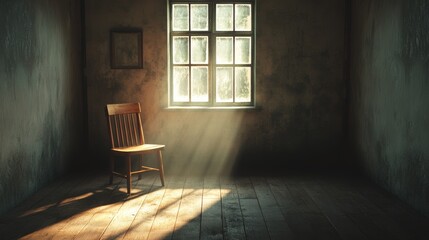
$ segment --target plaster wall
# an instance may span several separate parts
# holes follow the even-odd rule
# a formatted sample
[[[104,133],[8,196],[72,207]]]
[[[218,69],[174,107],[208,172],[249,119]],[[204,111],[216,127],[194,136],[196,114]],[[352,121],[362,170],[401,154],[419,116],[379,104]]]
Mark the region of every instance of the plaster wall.
[[[80,6],[78,1],[31,0],[0,0],[0,147],[0,213],[14,206],[47,183],[55,179],[69,170],[72,163],[77,161],[77,155],[82,137],[80,131],[82,124],[82,97],[80,31]]]
[[[314,1],[283,0],[257,1],[256,46],[256,94],[257,110],[167,110],[168,69],[167,46],[167,1],[140,0],[115,1],[111,0],[86,0],[86,47],[88,87],[88,115],[90,162],[107,167],[107,151],[109,144],[104,110],[106,104],[133,101],[141,102],[143,110],[143,122],[147,142],[167,144],[164,154],[166,174],[189,174],[200,175],[230,173],[236,169],[277,170],[282,171],[291,165],[326,166],[341,164],[338,157],[344,141],[345,85],[343,80],[344,30],[344,2],[340,0]],[[143,69],[111,69],[109,59],[109,29],[122,27],[137,27],[143,29]]]
[[[424,0],[409,1],[405,0],[385,1],[353,1],[352,23],[351,84],[350,98],[351,102],[350,117],[351,142],[357,155],[358,161],[366,174],[379,184],[410,204],[423,213],[429,216],[429,93],[429,2]]]

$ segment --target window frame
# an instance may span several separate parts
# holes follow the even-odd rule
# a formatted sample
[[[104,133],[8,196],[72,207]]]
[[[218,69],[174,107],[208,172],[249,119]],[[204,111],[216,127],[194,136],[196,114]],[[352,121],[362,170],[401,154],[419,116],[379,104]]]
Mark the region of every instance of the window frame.
[[[255,79],[256,73],[255,69],[256,63],[255,55],[256,51],[256,0],[167,0],[168,14],[167,13],[168,26],[167,30],[168,48],[168,54],[167,58],[168,64],[168,108],[192,108],[196,107],[209,108],[253,108],[256,106],[255,95]],[[233,4],[233,19],[235,15],[235,4],[251,4],[251,22],[252,26],[250,31],[235,31],[235,21],[233,31],[216,31],[216,4]],[[208,66],[208,102],[191,102],[191,66]],[[232,90],[233,98],[232,102],[216,102],[216,67],[233,67],[233,82]],[[184,66],[188,67],[189,78],[188,81],[188,101],[184,102],[175,102],[173,98],[174,91],[173,87],[173,68],[176,66]],[[235,67],[250,67],[250,102],[236,102]],[[207,64],[195,64],[191,63],[191,38],[194,36],[208,36],[208,60]],[[233,64],[216,64],[216,37],[223,37],[221,36],[233,37]],[[191,31],[191,13],[190,15],[191,4],[208,4],[208,31]],[[172,31],[173,17],[173,4],[188,4],[189,22],[189,31]],[[251,49],[250,58],[250,64],[239,64],[235,63],[235,37],[250,37],[251,41],[250,45]],[[173,37],[184,36],[189,37],[188,44],[188,63],[184,64],[177,64],[173,63]]]

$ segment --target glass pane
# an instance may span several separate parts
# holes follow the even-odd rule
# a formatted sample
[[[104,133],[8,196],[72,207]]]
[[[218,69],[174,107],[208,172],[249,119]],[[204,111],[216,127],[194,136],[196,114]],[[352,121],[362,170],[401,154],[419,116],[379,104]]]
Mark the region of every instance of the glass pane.
[[[217,67],[216,70],[216,101],[219,102],[232,102],[233,100],[233,68],[231,67]]]
[[[231,4],[216,4],[216,31],[232,31],[233,29],[233,5]]]
[[[191,63],[196,64],[207,64],[208,62],[208,37],[206,36],[195,36],[191,37]]]
[[[202,67],[191,67],[191,101],[194,102],[208,102],[208,67],[200,66]]]
[[[191,4],[191,30],[194,31],[208,31],[208,4]]]
[[[173,70],[173,101],[178,102],[188,102],[189,100],[189,67],[174,67]]]
[[[249,67],[236,67],[235,70],[235,101],[238,102],[250,102],[251,100],[251,72],[251,68]]]
[[[186,4],[173,4],[172,17],[173,21],[172,26],[173,31],[188,31],[189,29],[189,6]]]
[[[236,37],[235,40],[235,63],[238,64],[251,64],[251,37]]]
[[[185,64],[189,62],[189,37],[187,36],[180,36],[178,37],[173,37],[173,52],[172,50],[173,56],[173,63],[176,64]]]
[[[251,31],[252,26],[251,13],[251,5],[249,4],[236,4],[235,7],[235,30],[238,31]]]
[[[233,38],[231,37],[217,37],[216,40],[216,63],[219,64],[232,64],[233,62]]]

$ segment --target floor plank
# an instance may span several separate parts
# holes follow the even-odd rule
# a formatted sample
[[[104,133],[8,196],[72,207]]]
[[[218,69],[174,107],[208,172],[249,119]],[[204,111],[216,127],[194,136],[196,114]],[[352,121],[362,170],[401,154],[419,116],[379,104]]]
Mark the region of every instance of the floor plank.
[[[125,200],[116,214],[102,235],[101,239],[122,239],[125,235],[130,227],[147,195],[146,194],[151,187],[155,179],[151,174],[152,178],[143,178],[138,180],[134,180],[133,183],[134,183],[131,192],[131,196]],[[151,183],[147,185],[142,184],[147,182]],[[140,197],[133,197],[133,193],[134,194]]]
[[[190,178],[186,178],[182,194],[182,198],[180,204],[179,210],[172,238],[175,239],[200,239],[201,225],[202,197],[204,189],[203,188],[204,179]]]
[[[297,240],[320,239],[336,239],[349,240],[364,239],[420,240],[427,239],[429,235],[429,219],[391,195],[367,181],[346,177],[295,175],[279,177],[261,176],[252,176],[231,178],[205,177],[201,178],[168,176],[165,187],[161,186],[159,175],[148,173],[140,179],[134,178],[131,195],[126,195],[126,182],[119,178],[108,186],[108,174],[76,176],[62,179],[56,183],[48,185],[15,208],[0,217],[0,239],[172,239],[293,239]]]
[[[146,195],[144,200],[141,206],[129,228],[123,239],[147,239],[154,220],[162,199],[165,193],[165,188],[162,187],[155,181],[149,191]]]
[[[179,209],[185,181],[185,179],[181,178],[170,178],[166,183],[165,193],[162,199],[153,223],[151,229],[149,233],[148,239],[171,239],[174,231]]]
[[[230,181],[221,181],[221,192],[229,194],[222,195],[222,215],[223,233],[225,239],[245,239],[245,233],[243,219],[239,201],[239,195],[237,187],[234,180]]]
[[[364,240],[368,238],[360,231],[357,225],[353,223],[353,222],[338,206],[333,198],[324,191],[324,187],[330,183],[322,182],[323,183],[318,182],[314,184],[307,184],[305,187],[305,191],[307,192],[335,229],[342,239],[347,240],[357,240],[361,239]]]
[[[69,204],[74,193],[78,190],[80,185],[89,177],[87,176],[80,176],[68,179],[63,182],[61,187],[48,190],[49,194],[42,194],[36,193],[23,203],[26,205],[18,206],[17,210],[12,210],[4,216],[8,219],[9,225],[1,235],[7,239],[36,239],[40,238],[49,239],[58,231],[64,227],[69,216],[65,215],[66,209],[74,209],[73,203]],[[42,192],[46,190],[43,188]]]
[[[257,177],[259,178],[251,178],[252,182],[262,213],[269,235],[271,239],[296,239],[285,219],[277,202],[273,192],[271,190],[269,182],[264,178]]]

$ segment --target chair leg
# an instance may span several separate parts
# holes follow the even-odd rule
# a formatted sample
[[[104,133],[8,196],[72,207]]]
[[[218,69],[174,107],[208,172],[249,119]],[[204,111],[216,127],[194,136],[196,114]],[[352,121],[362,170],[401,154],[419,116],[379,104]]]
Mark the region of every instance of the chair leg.
[[[127,161],[127,194],[130,194],[131,188],[131,158],[132,157],[128,156]]]
[[[165,186],[164,176],[163,161],[161,150],[159,151],[158,152],[159,168],[161,182],[163,187],[164,186]]]
[[[114,165],[114,156],[112,155],[110,155],[110,174],[109,185],[112,185],[113,181],[113,177]]]
[[[138,157],[140,157],[140,162],[139,165],[140,163],[139,169],[141,169],[143,165],[143,156],[142,155]],[[141,180],[141,175],[143,174],[139,173],[138,176],[138,180]]]

